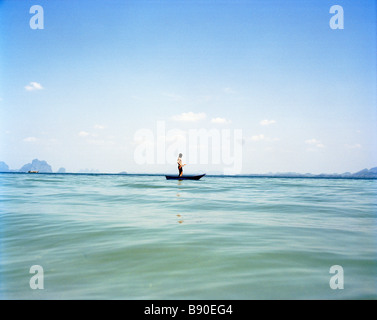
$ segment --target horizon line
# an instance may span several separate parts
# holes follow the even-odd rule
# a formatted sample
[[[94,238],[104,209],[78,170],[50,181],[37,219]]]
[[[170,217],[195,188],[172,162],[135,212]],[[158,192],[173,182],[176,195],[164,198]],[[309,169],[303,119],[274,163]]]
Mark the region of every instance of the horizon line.
[[[308,173],[304,174],[298,173],[285,173],[263,174],[247,173],[249,174],[238,174],[234,175],[218,174],[206,174],[207,177],[234,177],[265,178],[319,178],[350,179],[358,179],[375,180],[377,179],[377,175],[369,177],[361,176],[354,176],[355,173],[347,175],[334,173],[332,174],[320,173],[322,174],[314,174]],[[0,172],[0,174],[27,174],[33,175],[37,174],[50,175],[103,175],[131,176],[166,176],[166,173],[106,173],[102,172],[92,173],[67,172],[63,173],[53,172],[28,172],[11,171],[7,172]]]

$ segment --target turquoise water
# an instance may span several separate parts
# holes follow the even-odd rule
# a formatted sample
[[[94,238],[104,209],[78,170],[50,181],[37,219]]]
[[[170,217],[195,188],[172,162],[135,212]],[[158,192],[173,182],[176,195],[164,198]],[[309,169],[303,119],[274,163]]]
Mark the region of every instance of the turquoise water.
[[[204,177],[201,181],[167,181],[162,176],[24,174],[0,174],[0,249],[0,298],[5,299],[373,299],[377,298],[377,180]],[[41,265],[44,273],[44,290],[32,290],[28,282],[32,276],[29,272],[31,265]],[[344,289],[330,289],[330,268],[338,264],[344,269]]]

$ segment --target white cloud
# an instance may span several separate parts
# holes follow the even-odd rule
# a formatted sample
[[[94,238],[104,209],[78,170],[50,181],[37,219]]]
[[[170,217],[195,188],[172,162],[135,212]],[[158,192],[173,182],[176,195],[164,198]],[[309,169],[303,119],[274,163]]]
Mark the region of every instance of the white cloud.
[[[99,129],[100,130],[105,129],[105,127],[106,126],[97,124],[95,125],[94,126],[95,129]]]
[[[226,120],[225,118],[217,117],[212,119],[211,120],[212,123],[221,124],[225,124],[230,123],[230,120]]]
[[[262,134],[258,134],[260,135],[255,135],[251,137],[251,140],[254,141],[260,141],[265,139],[265,136]]]
[[[28,91],[42,90],[43,88],[41,84],[36,82],[30,82],[29,84],[25,86],[25,89]]]
[[[275,142],[280,140],[279,138],[275,138],[267,137],[263,134],[258,134],[260,135],[255,135],[251,136],[248,140],[255,141],[262,141],[271,142]]]
[[[194,122],[202,120],[206,118],[206,114],[204,113],[200,113],[186,112],[188,113],[183,113],[179,115],[176,115],[172,117],[172,120],[177,121],[190,122]]]
[[[82,137],[86,137],[90,135],[91,134],[85,131],[81,131],[77,134]]]
[[[35,137],[28,137],[22,140],[25,142],[36,142],[38,139]]]
[[[324,148],[325,147],[323,143],[322,143],[318,140],[313,138],[313,139],[306,140],[305,143],[310,145],[313,146],[320,148]]]
[[[271,120],[265,119],[266,120],[262,120],[260,123],[260,125],[267,126],[265,125],[270,125],[276,123],[276,122],[275,120]]]

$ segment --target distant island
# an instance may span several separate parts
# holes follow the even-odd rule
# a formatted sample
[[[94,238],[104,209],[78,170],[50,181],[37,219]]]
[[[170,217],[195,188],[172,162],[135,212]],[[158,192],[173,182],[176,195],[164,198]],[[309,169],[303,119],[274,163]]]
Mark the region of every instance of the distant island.
[[[377,179],[377,167],[369,169],[364,169],[355,173],[346,172],[340,174],[336,173],[328,174],[315,174],[307,173],[303,174],[294,172],[280,173],[255,174],[243,174],[238,176],[261,177],[276,177],[299,178],[352,178]]]
[[[20,169],[10,169],[8,165],[4,162],[0,160],[0,173],[54,173],[63,174],[67,173],[64,167],[59,168],[56,172],[53,171],[51,165],[48,164],[47,161],[37,159],[33,159],[31,163],[24,164]],[[92,169],[82,169],[78,171],[78,173],[87,174],[98,174],[102,173],[98,170]],[[126,170],[119,173],[120,174],[127,174]]]
[[[53,172],[51,166],[45,161],[39,161],[38,159],[34,159],[31,163],[26,164],[18,170],[20,171],[18,172],[36,172],[51,173]]]
[[[303,174],[294,172],[278,173],[254,174],[240,174],[234,176],[241,177],[278,177],[285,178],[283,177],[292,178],[354,178],[373,179],[377,179],[377,167],[374,167],[370,169],[364,169],[355,173],[347,172],[339,174],[338,173],[328,174],[315,174],[307,173]],[[34,159],[31,163],[24,164],[19,170],[9,169],[8,165],[4,162],[0,160],[0,173],[26,173],[30,172],[47,173],[54,173],[51,166],[47,162],[43,160]],[[101,174],[100,170],[86,169],[82,169],[77,173],[86,174]],[[220,171],[206,174],[209,176],[223,176]],[[63,174],[67,173],[65,168],[60,168],[55,173]],[[125,170],[116,174],[124,175],[128,174]],[[158,173],[153,175],[159,175]]]
[[[5,162],[1,161],[0,162],[0,172],[32,172],[49,173],[53,173],[51,166],[45,161],[41,161],[37,159],[33,159],[31,163],[24,164],[19,170],[9,169],[9,167]]]
[[[60,169],[56,172],[59,173],[66,173],[66,169],[64,168],[58,168]]]
[[[4,162],[0,161],[0,172],[9,172],[10,170],[9,171],[9,166]]]

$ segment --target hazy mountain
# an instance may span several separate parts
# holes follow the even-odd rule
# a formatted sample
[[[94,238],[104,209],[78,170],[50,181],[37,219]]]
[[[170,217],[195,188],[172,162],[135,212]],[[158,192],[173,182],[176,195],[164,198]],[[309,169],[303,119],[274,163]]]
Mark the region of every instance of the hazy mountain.
[[[66,169],[62,167],[58,169],[60,170],[57,171],[57,173],[66,173]]]
[[[375,167],[368,170],[369,169],[364,169],[355,173],[346,172],[341,174],[334,173],[330,174],[312,174],[308,173],[304,174],[293,172],[279,173],[257,174],[247,174],[247,176],[254,176],[277,177],[307,177],[330,178],[377,178],[377,167]]]
[[[372,168],[368,171],[371,173],[376,173],[377,175],[377,167],[373,167],[375,168]]]
[[[41,173],[51,173],[53,172],[51,166],[45,161],[41,161],[37,159],[33,159],[32,163],[25,164],[19,171],[20,172],[37,171]]]
[[[377,167],[376,167],[369,169],[364,169],[351,175],[351,177],[366,178],[377,178]]]
[[[0,172],[9,172],[9,167],[5,162],[1,161],[0,162]]]

